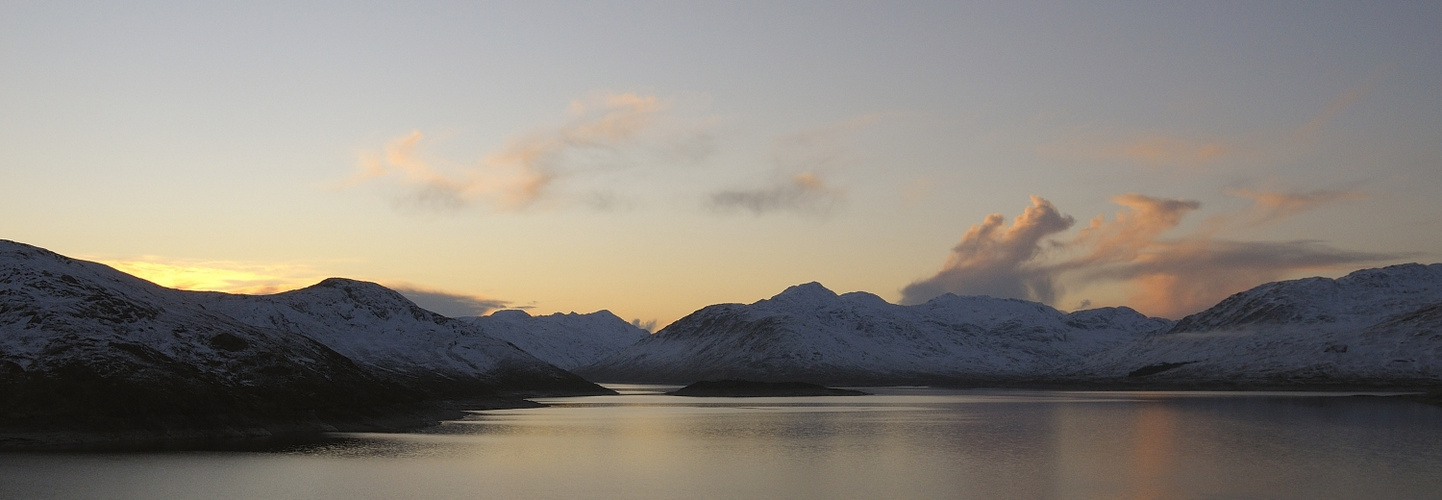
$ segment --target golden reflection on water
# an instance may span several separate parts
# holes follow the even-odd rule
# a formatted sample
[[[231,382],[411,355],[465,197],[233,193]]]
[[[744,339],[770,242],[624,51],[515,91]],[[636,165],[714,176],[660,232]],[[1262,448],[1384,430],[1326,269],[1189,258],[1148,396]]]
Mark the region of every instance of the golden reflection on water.
[[[1143,405],[1136,413],[1136,436],[1133,447],[1133,463],[1132,498],[1136,500],[1158,500],[1177,497],[1169,478],[1173,463],[1175,422],[1173,411],[1160,405]]]

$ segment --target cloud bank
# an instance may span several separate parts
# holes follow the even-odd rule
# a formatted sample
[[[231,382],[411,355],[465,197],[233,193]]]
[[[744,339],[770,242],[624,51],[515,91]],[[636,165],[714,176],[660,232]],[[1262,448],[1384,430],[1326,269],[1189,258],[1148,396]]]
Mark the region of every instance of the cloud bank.
[[[1319,241],[1305,240],[1273,242],[1234,241],[1215,236],[1227,228],[1277,220],[1323,204],[1359,198],[1360,194],[1324,191],[1296,194],[1246,191],[1238,194],[1253,199],[1253,205],[1240,213],[1218,217],[1194,231],[1170,238],[1163,237],[1179,227],[1186,215],[1200,208],[1200,202],[1126,194],[1112,199],[1123,208],[1109,219],[1099,215],[1069,238],[1060,235],[1072,227],[1072,218],[1062,214],[1047,200],[1033,196],[1031,205],[1007,228],[1002,214],[992,214],[965,234],[938,273],[902,288],[902,303],[917,304],[945,293],[1021,298],[1053,304],[1069,289],[1083,289],[1095,285],[1121,285],[1131,293],[1126,304],[1148,314],[1177,318],[1204,309],[1231,294],[1302,271],[1330,270],[1402,257],[1396,254],[1345,251]]]
[[[919,303],[944,293],[1025,298],[1047,302],[1055,301],[1057,291],[1053,274],[1032,264],[1043,251],[1043,238],[1068,230],[1075,223],[1071,217],[1063,215],[1048,201],[1032,195],[1032,204],[1009,227],[1005,227],[1005,217],[998,213],[988,215],[982,224],[970,227],[948,258],[941,271],[931,278],[913,283],[903,289],[903,303]]]
[[[404,296],[422,308],[450,317],[481,316],[498,309],[511,308],[509,301],[501,300],[478,295],[455,293],[426,288],[404,283],[386,283],[387,287]]]

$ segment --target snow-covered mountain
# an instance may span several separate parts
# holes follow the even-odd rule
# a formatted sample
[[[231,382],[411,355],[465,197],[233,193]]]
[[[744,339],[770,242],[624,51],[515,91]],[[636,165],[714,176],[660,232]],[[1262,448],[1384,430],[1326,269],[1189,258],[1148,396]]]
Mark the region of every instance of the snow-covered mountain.
[[[552,394],[601,393],[607,391],[528,355],[507,343],[481,335],[474,327],[421,310],[398,295],[376,285],[333,279],[307,289],[270,296],[245,296],[167,289],[100,264],[72,259],[32,246],[0,240],[0,431],[47,427],[110,429],[144,427],[164,434],[174,429],[229,430],[245,435],[256,429],[326,429],[333,423],[381,416],[430,397],[476,397],[541,392]],[[457,383],[437,390],[421,384],[432,374]]]
[[[505,394],[524,396],[604,392],[574,375],[538,359],[507,342],[484,334],[473,324],[427,311],[394,291],[374,283],[332,277],[305,289],[264,296],[223,294],[214,292],[189,294],[190,298],[208,308],[253,326],[291,332],[313,339],[367,368],[427,392],[443,396],[467,396],[481,387],[492,387]]]
[[[908,383],[1041,384],[1084,387],[1416,387],[1442,384],[1442,264],[1410,264],[1358,271],[1340,279],[1312,278],[1266,284],[1232,296],[1212,308],[1175,322],[1147,317],[1127,308],[1106,308],[1063,313],[1042,304],[1019,300],[945,295],[917,306],[898,306],[861,291],[838,296],[816,283],[795,286],[772,298],[748,305],[722,304],[701,309],[615,355],[575,371],[593,380],[682,383],[707,379],[734,378],[773,381],[801,380],[836,384],[904,384]]]
[[[830,384],[895,384],[945,382],[989,383],[1034,380],[1079,368],[1089,357],[1131,341],[1144,334],[1172,327],[1171,321],[1146,317],[1128,308],[1101,309],[1067,314],[1040,303],[987,297],[944,295],[922,305],[898,306],[863,291],[837,295],[816,282],[794,286],[769,299],[747,305],[725,304],[705,307],[616,354],[575,371],[595,381],[688,383],[708,379],[742,379],[764,381],[806,381]]]
[[[1174,327],[1100,356],[1082,372],[1085,376],[1148,384],[1210,385],[1251,387],[1304,385],[1373,386],[1400,386],[1442,383],[1442,264],[1407,264],[1357,271],[1339,279],[1313,278],[1270,283],[1233,295],[1213,307],[1180,320]]]
[[[521,310],[501,310],[486,316],[458,318],[479,327],[484,334],[509,342],[542,360],[568,370],[591,364],[604,357],[615,353],[642,339],[649,337],[649,332],[636,327],[606,310],[585,314],[570,313],[533,316]]]
[[[1358,271],[1340,279],[1312,278],[1261,285],[1176,322],[1144,316],[1126,307],[1064,313],[1043,304],[1021,300],[945,295],[921,305],[898,306],[863,291],[838,295],[815,282],[796,286],[756,303],[709,305],[649,336],[608,312],[533,317],[516,310],[479,318],[450,319],[422,309],[395,292],[372,283],[334,278],[293,292],[256,296],[170,290],[99,264],[70,259],[36,247],[0,240],[0,447],[16,429],[145,427],[165,434],[177,429],[228,429],[242,435],[288,429],[326,429],[335,424],[384,417],[428,399],[521,394],[592,394],[608,392],[553,365],[562,364],[595,381],[685,383],[711,379],[809,382],[846,385],[923,383],[1164,387],[1411,387],[1442,384],[1442,264],[1412,264]]]
[[[251,326],[185,301],[183,292],[163,288],[99,264],[70,259],[39,248],[0,240],[0,389],[0,427],[54,424],[97,429],[127,427],[139,420],[156,428],[242,428],[271,425],[274,421],[311,420],[415,399],[376,378],[340,354],[306,337]]]

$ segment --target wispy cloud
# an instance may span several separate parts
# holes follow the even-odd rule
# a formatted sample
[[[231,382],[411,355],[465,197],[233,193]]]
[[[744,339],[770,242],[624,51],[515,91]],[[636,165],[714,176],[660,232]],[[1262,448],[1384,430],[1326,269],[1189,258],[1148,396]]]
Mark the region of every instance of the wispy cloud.
[[[475,316],[481,316],[498,309],[511,308],[510,302],[481,295],[449,292],[402,282],[388,282],[384,285],[401,294],[425,309],[450,317]]]
[[[379,153],[371,151],[362,153],[358,171],[341,184],[348,187],[375,179],[389,179],[408,190],[400,201],[404,206],[429,210],[453,210],[477,205],[495,211],[516,211],[532,207],[553,196],[555,185],[563,179],[606,168],[631,156],[652,152],[660,156],[696,161],[710,154],[709,136],[702,127],[693,124],[661,127],[671,103],[656,96],[627,93],[623,94],[598,94],[571,103],[569,120],[563,125],[524,134],[477,162],[464,164],[435,160],[421,152],[422,132],[415,131],[390,143]],[[670,134],[671,129],[681,130],[680,135]]]
[[[1361,83],[1345,91],[1324,106],[1322,110],[1311,119],[1292,131],[1287,140],[1294,143],[1314,141],[1323,128],[1345,110],[1357,102],[1363,95],[1367,93],[1388,66],[1384,66],[1373,72],[1372,76]]]
[[[809,172],[804,172],[759,188],[725,190],[712,193],[709,204],[714,208],[725,210],[741,209],[757,215],[780,211],[790,211],[813,214],[827,214],[842,198],[842,190],[829,186],[816,174]]]
[[[1293,216],[1319,206],[1345,201],[1354,201],[1366,199],[1366,194],[1357,191],[1339,190],[1319,190],[1301,193],[1291,193],[1271,191],[1261,191],[1246,189],[1234,189],[1227,192],[1232,195],[1252,199],[1254,203],[1245,215],[1249,222],[1255,224],[1262,224]]]
[[[1220,161],[1238,152],[1237,146],[1228,141],[1217,139],[1200,139],[1155,132],[1149,132],[1123,136],[1112,136],[1095,133],[1080,135],[1039,147],[1038,152],[1043,158],[1086,161],[1107,160],[1124,161],[1148,168],[1156,169],[1165,168],[1189,170]]]
[[[1353,195],[1325,192],[1294,194],[1249,192],[1255,204],[1239,213],[1220,217],[1192,232],[1168,238],[1164,237],[1178,228],[1186,215],[1200,208],[1200,202],[1126,194],[1112,200],[1123,208],[1112,217],[1098,216],[1069,238],[1055,237],[1069,229],[1071,218],[1061,214],[1046,200],[1033,196],[1032,205],[1003,232],[1004,216],[990,214],[981,225],[971,227],[937,274],[903,288],[903,303],[920,303],[942,293],[979,294],[1035,300],[1054,304],[1064,292],[1098,285],[1119,286],[1130,291],[1128,305],[1150,314],[1176,318],[1208,307],[1230,294],[1303,271],[1314,272],[1399,258],[1400,254],[1347,251],[1313,240],[1262,242],[1228,240],[1216,236],[1233,226],[1273,222],[1325,203],[1353,199]]]
[[[846,144],[859,130],[878,120],[879,116],[865,115],[843,121],[778,137],[772,142],[770,176],[772,180],[760,186],[732,188],[712,191],[707,200],[707,206],[723,211],[744,211],[759,215],[776,212],[792,212],[816,215],[828,214],[845,199],[845,190],[823,179],[823,175],[841,168],[853,160]]]
[[[1316,142],[1323,130],[1370,91],[1371,87],[1390,69],[1390,65],[1382,65],[1362,83],[1346,90],[1321,106],[1320,110],[1308,120],[1289,130],[1274,130],[1266,132],[1233,133],[1210,136],[1162,130],[1110,131],[1086,130],[1036,148],[1038,155],[1046,159],[1068,161],[1114,161],[1130,163],[1145,168],[1190,171],[1226,163],[1234,164],[1261,161],[1275,161],[1295,154]]]

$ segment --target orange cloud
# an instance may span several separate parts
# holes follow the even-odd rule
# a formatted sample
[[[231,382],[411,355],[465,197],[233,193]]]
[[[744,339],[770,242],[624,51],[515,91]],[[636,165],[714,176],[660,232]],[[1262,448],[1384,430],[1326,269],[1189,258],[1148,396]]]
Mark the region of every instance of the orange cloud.
[[[1254,203],[1245,216],[1251,223],[1258,224],[1280,220],[1322,205],[1345,201],[1353,201],[1366,199],[1366,195],[1355,191],[1321,190],[1302,193],[1291,193],[1267,191],[1256,191],[1248,189],[1235,189],[1228,192],[1233,195],[1252,199]]]
[[[1201,207],[1197,201],[1154,198],[1138,194],[1125,194],[1113,198],[1113,202],[1125,208],[1117,213],[1110,223],[1102,216],[1096,216],[1071,244],[1089,249],[1089,254],[1078,262],[1088,263],[1121,261],[1135,259],[1162,234],[1178,226],[1185,214]]]
[[[1176,318],[1199,311],[1236,292],[1302,272],[1319,272],[1401,257],[1402,255],[1346,251],[1315,241],[1246,242],[1197,237],[1173,242],[1158,242],[1148,258],[1125,263],[1091,278],[1098,280],[1119,282],[1133,290],[1127,303],[1137,309],[1151,314]]]
[[[1060,213],[1048,200],[1032,195],[1032,204],[1006,228],[1005,217],[999,213],[988,214],[982,224],[972,226],[953,249],[941,271],[929,278],[911,283],[902,290],[902,303],[919,303],[945,293],[1026,298],[1047,302],[1054,301],[1057,292],[1053,272],[1036,265],[1037,258],[1044,250],[1042,243],[1045,238],[1069,229],[1075,220]]]
[[[556,181],[586,168],[585,162],[576,158],[594,152],[613,153],[638,145],[644,133],[654,128],[658,116],[668,105],[658,97],[633,94],[599,94],[570,104],[571,121],[556,128],[532,132],[511,141],[499,150],[470,165],[441,167],[421,154],[420,145],[423,135],[418,131],[392,141],[381,153],[367,152],[362,155],[358,171],[341,185],[348,187],[372,179],[391,177],[410,191],[403,201],[420,208],[455,209],[478,204],[497,211],[519,210],[535,205]]]
[[[1402,255],[1346,251],[1315,241],[1254,242],[1226,240],[1215,236],[1227,227],[1209,226],[1170,239],[1164,236],[1179,227],[1185,215],[1200,208],[1197,201],[1157,198],[1128,193],[1112,200],[1123,207],[1110,220],[1099,215],[1070,239],[1049,239],[1069,228],[1071,218],[1060,213],[1046,200],[1032,196],[1032,205],[1006,231],[1002,214],[989,214],[982,224],[969,229],[937,275],[912,283],[902,290],[904,303],[920,303],[943,293],[984,294],[1054,303],[1063,290],[1102,286],[1120,287],[1130,293],[1128,305],[1148,314],[1175,318],[1201,310],[1238,291],[1299,272],[1327,270],[1396,258]],[[1260,214],[1275,220],[1330,201],[1351,198],[1331,191],[1299,194],[1270,193],[1253,197],[1257,202],[1241,214]],[[1218,224],[1251,223],[1257,216],[1231,216],[1217,217]]]

